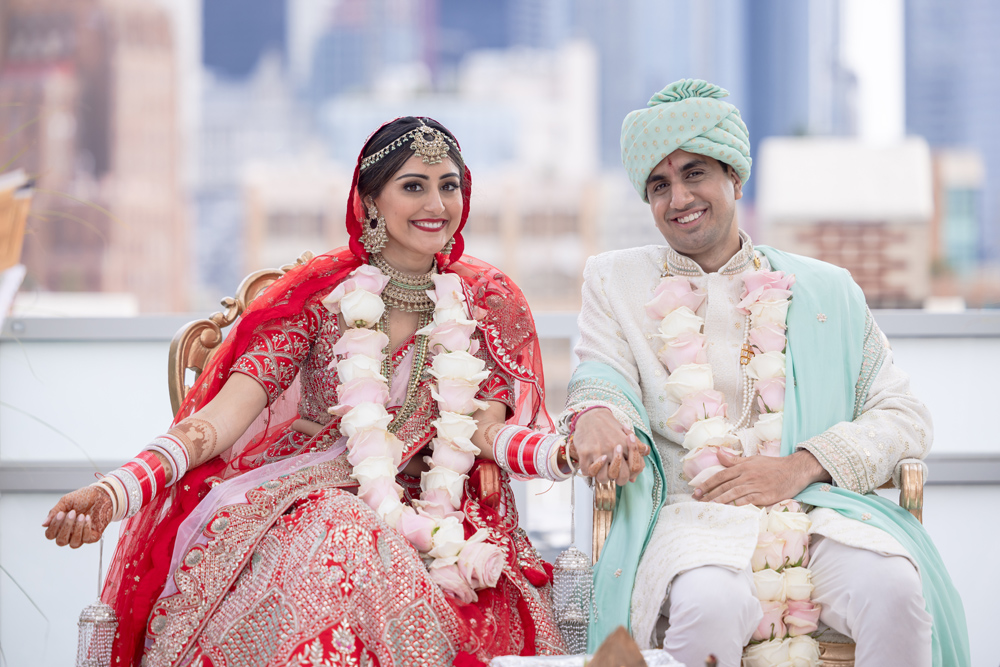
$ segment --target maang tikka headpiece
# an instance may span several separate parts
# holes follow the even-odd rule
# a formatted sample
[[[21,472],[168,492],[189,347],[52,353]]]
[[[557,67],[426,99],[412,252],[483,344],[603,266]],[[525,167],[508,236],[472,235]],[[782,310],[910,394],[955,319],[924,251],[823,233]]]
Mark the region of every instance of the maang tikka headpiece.
[[[409,148],[422,158],[423,162],[429,164],[439,164],[447,156],[449,149],[449,144],[459,151],[458,145],[442,131],[427,125],[419,118],[419,126],[401,136],[375,153],[363,159],[359,169],[363,171],[379,161],[391,152],[405,144],[412,138]]]

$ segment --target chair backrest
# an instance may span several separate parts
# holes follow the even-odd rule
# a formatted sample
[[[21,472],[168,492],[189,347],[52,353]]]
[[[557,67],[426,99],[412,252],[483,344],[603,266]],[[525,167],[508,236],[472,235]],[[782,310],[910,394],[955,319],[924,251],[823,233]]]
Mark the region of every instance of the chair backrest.
[[[176,333],[170,344],[168,362],[168,384],[172,413],[176,415],[185,396],[210,361],[224,339],[222,330],[231,325],[260,293],[289,270],[312,259],[314,253],[306,251],[295,262],[276,269],[265,269],[254,272],[245,277],[237,289],[235,296],[222,298],[221,304],[224,309],[206,318],[187,323]],[[189,370],[195,373],[189,385],[187,375]]]

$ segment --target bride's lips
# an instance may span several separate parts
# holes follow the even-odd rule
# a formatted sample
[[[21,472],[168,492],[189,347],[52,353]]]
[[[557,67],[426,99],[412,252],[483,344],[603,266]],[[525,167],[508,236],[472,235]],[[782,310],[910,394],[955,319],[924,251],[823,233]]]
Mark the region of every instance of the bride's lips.
[[[416,219],[409,222],[417,228],[423,231],[432,232],[437,232],[447,226],[448,221],[445,219]]]

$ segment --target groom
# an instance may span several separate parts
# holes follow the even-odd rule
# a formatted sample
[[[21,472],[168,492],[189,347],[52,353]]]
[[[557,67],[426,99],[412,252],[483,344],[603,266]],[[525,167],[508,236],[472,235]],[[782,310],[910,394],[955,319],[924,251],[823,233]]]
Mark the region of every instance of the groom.
[[[699,665],[713,652],[722,666],[736,666],[764,616],[751,564],[761,534],[761,509],[795,497],[809,510],[809,561],[813,603],[821,607],[820,622],[857,642],[857,666],[966,664],[968,651],[962,606],[925,531],[905,510],[868,494],[891,478],[900,460],[926,456],[933,432],[927,408],[909,392],[908,376],[894,366],[890,349],[846,270],[753,244],[739,227],[736,205],[751,169],[749,135],[737,108],[721,99],[729,93],[702,80],[682,80],[670,85],[625,119],[621,136],[623,166],[667,244],[606,253],[590,259],[585,268],[577,369],[561,424],[571,436],[582,469],[599,481],[615,479],[620,486],[613,526],[595,573],[596,618],[591,627],[591,649],[618,624],[627,624],[641,647],[660,645],[685,664]],[[693,447],[716,443],[717,464],[699,475]],[[749,314],[753,288],[762,286],[776,296]],[[689,306],[664,314],[664,299]]]

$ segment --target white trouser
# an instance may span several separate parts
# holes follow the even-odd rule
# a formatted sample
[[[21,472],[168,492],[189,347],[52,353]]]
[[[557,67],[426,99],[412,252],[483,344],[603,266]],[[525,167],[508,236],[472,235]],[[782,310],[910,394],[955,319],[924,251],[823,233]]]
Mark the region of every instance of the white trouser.
[[[853,638],[857,644],[856,667],[883,667],[889,665],[905,665],[909,667],[931,667],[931,619],[925,608],[919,575],[907,559],[895,556],[887,557],[861,549],[857,549],[813,535],[810,568],[814,585],[813,600],[822,605],[821,621],[840,633]],[[689,667],[701,667],[709,654],[715,654],[719,667],[739,667],[743,647],[750,639],[762,616],[749,569],[739,573],[722,567],[706,566],[685,572],[675,577],[663,609],[668,615],[663,646],[672,656]]]

